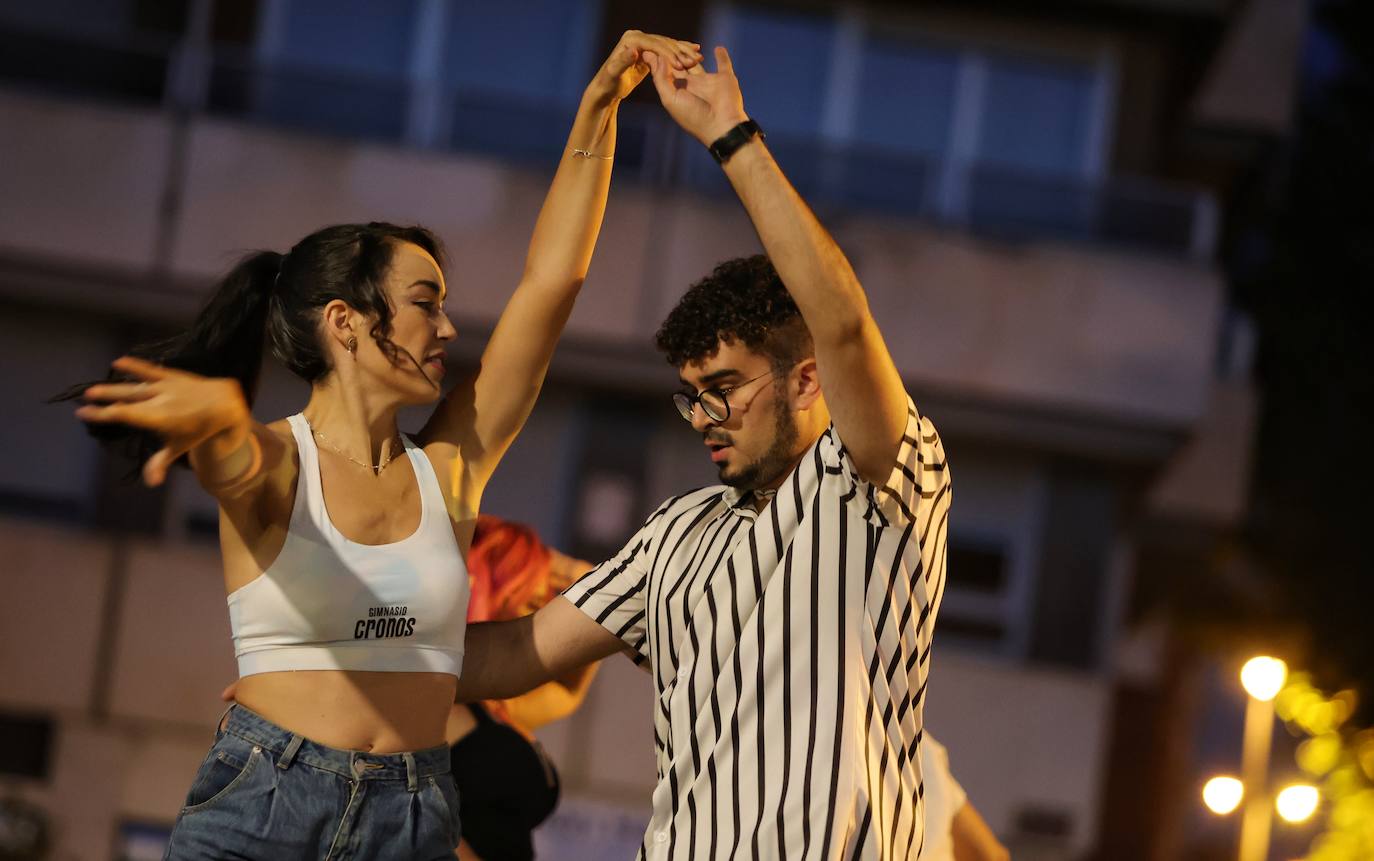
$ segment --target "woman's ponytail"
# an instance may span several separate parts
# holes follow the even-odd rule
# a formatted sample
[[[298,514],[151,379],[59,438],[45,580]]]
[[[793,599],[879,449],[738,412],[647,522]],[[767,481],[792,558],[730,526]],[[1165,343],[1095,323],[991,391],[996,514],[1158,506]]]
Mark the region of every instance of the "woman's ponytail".
[[[238,380],[249,403],[255,398],[263,358],[272,296],[285,257],[277,252],[263,251],[246,256],[226,275],[188,329],[170,338],[133,348],[131,355],[207,377],[231,377]]]
[[[187,330],[162,340],[140,345],[128,351],[131,355],[207,377],[232,377],[240,383],[246,400],[251,404],[256,394],[262,363],[273,293],[284,256],[276,252],[255,252],[240,260],[217,286],[210,299]],[[93,423],[86,425],[92,434],[103,441],[124,441],[140,466],[163,445],[154,433],[126,425]],[[92,383],[81,383],[52,398],[53,402],[81,398]],[[113,371],[108,379],[121,379]]]
[[[442,248],[437,238],[426,229],[376,222],[327,226],[303,238],[286,255],[263,251],[242,258],[220,283],[188,330],[163,340],[142,345],[130,351],[130,355],[204,376],[237,379],[249,404],[255,397],[264,354],[268,350],[292,372],[312,385],[332,372],[332,364],[320,331],[320,313],[331,301],[340,300],[373,321],[370,332],[382,351],[394,359],[399,353],[390,340],[393,309],[384,287],[396,249],[407,243],[420,247],[442,265]],[[87,428],[99,439],[124,441],[140,465],[162,445],[155,435],[125,425],[90,423]],[[52,400],[81,398],[92,382],[72,387]]]

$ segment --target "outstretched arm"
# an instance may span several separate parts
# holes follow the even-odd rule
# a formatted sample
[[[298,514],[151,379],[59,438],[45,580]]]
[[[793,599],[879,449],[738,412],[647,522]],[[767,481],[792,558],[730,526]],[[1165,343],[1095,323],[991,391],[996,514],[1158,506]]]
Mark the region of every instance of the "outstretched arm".
[[[533,407],[557,342],[588,269],[604,213],[616,140],[616,116],[619,104],[647,74],[646,56],[661,56],[665,64],[682,68],[698,61],[696,45],[630,30],[626,33],[585,90],[555,177],[536,222],[523,274],[486,347],[476,379],[458,386],[443,402],[422,432],[423,443],[449,447],[438,454],[461,460],[466,480],[480,490]]]
[[[267,474],[287,460],[284,446],[266,427],[253,420],[239,383],[235,379],[206,377],[126,355],[115,361],[112,366],[133,381],[96,384],[87,388],[83,396],[87,403],[75,412],[81,420],[94,423],[123,423],[159,434],[166,444],[143,464],[143,479],[149,487],[164,483],[169,467],[185,454],[202,485],[224,505],[244,496],[261,484]]]
[[[576,710],[584,701],[600,662],[594,662],[578,667],[504,703],[512,720],[526,729],[533,730],[566,717]],[[545,604],[594,567],[590,562],[572,557],[549,547],[551,556],[548,581],[550,595],[542,601]]]
[[[861,475],[878,484],[889,478],[907,420],[907,394],[869,308],[864,292],[847,258],[788,181],[762,141],[756,138],[735,152],[724,164],[725,173],[744,205],[768,255],[800,311],[814,339],[818,371],[830,413]],[[682,127],[707,147],[747,118],[739,86],[727,51],[716,47],[717,72],[709,73],[699,66],[681,71],[651,58],[654,83],[665,108]]]
[[[467,630],[463,673],[458,683],[455,701],[464,702],[487,699],[508,699],[619,651],[624,643],[564,598],[560,596],[532,615],[509,621],[471,624]]]

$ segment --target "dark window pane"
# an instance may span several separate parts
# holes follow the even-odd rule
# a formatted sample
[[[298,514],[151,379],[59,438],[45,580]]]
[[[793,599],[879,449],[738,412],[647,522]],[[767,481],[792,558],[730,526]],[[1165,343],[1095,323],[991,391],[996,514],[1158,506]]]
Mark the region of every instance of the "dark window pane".
[[[53,734],[53,723],[49,718],[41,716],[28,716],[0,713],[0,737],[5,743],[0,746],[0,774],[45,780],[49,776]]]
[[[1005,548],[998,544],[956,537],[950,540],[947,566],[948,588],[958,590],[993,594],[1000,593],[1006,586],[1005,578],[1006,560]]]
[[[288,5],[284,36],[277,59],[298,67],[312,67],[388,79],[403,79],[407,73],[414,28],[416,0],[392,0],[383,4],[367,0],[292,0]]]
[[[598,20],[598,4],[586,0],[524,0],[518,3],[464,3],[451,5],[443,80],[463,97],[475,94],[501,97],[501,101],[543,105],[575,105],[599,57],[591,56]],[[560,115],[559,120],[565,127],[568,120]]]
[[[215,109],[230,112],[243,111],[250,117],[283,127],[365,139],[394,140],[401,138],[405,128],[409,92],[404,82],[368,77],[355,77],[299,67],[256,68],[249,71],[221,65],[216,67],[212,78],[211,103]]]
[[[1042,536],[1030,653],[1031,659],[1089,670],[1096,666],[1098,638],[1103,620],[1102,610],[1114,523],[1114,490],[1105,479],[1083,476],[1057,475],[1052,479]]]
[[[819,135],[834,38],[834,20],[827,16],[758,9],[737,9],[731,20],[730,45],[731,57],[739,77],[745,84],[751,113],[769,134],[809,138]],[[713,67],[714,57],[707,57],[708,68]]]
[[[114,39],[126,33],[134,16],[133,4],[108,0],[45,0],[41,2],[16,1],[0,4],[0,22],[18,29],[63,34],[72,38],[84,37],[89,41],[100,39]]]
[[[117,43],[92,43],[82,37],[7,28],[0,23],[0,79],[25,82],[51,91],[109,97],[156,104],[162,100],[168,63],[168,51],[146,44],[134,47]]]
[[[991,163],[1063,174],[1081,173],[1084,168],[1091,125],[1093,70],[1083,65],[1017,58],[989,59],[979,140],[979,159]]]
[[[556,165],[561,157],[571,119],[569,113],[541,105],[515,104],[496,98],[464,97],[460,94],[455,100],[452,121],[451,145],[456,149],[486,153],[500,158]]]
[[[942,154],[947,148],[952,127],[959,58],[954,52],[878,37],[864,45],[860,81],[856,97],[853,138],[857,143],[871,147],[926,154]]]
[[[937,637],[942,641],[946,638],[957,638],[961,640],[995,644],[1000,642],[1005,635],[1005,628],[1000,622],[963,618],[944,613],[938,617],[936,624]]]

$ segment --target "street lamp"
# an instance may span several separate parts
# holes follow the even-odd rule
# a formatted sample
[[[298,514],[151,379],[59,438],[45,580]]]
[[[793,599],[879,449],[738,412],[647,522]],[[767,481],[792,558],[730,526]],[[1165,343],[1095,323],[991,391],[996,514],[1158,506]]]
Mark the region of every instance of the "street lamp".
[[[1311,818],[1320,804],[1320,792],[1314,785],[1295,783],[1282,788],[1273,798],[1274,807],[1282,819],[1291,824],[1300,824]],[[1247,797],[1246,785],[1235,776],[1221,775],[1208,779],[1202,790],[1203,801],[1210,811],[1220,817],[1233,813]],[[1260,802],[1264,803],[1263,793],[1258,793],[1261,797]]]
[[[1244,786],[1239,779],[1229,776],[1217,776],[1207,781],[1203,788],[1203,798],[1206,805],[1212,812],[1222,816],[1232,813],[1240,804],[1244,795]]]
[[[1302,823],[1314,815],[1321,797],[1316,787],[1305,784],[1292,784],[1280,791],[1276,798],[1276,808],[1280,816],[1286,821],[1292,823]]]
[[[1249,695],[1245,716],[1242,767],[1242,781],[1248,789],[1242,815],[1239,861],[1264,861],[1268,854],[1272,815],[1267,787],[1267,774],[1272,740],[1274,717],[1273,699],[1282,688],[1287,676],[1287,665],[1280,659],[1268,656],[1259,656],[1248,660],[1241,670],[1241,683]]]
[[[1282,689],[1287,678],[1287,666],[1281,659],[1265,656],[1261,656],[1250,659],[1242,668],[1241,673],[1242,685],[1250,696],[1261,701],[1272,701]]]

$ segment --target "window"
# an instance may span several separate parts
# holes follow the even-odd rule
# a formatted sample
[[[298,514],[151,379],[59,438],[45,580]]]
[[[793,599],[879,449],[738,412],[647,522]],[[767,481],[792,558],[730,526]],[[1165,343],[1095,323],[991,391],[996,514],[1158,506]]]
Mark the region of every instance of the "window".
[[[949,535],[945,591],[936,625],[936,636],[939,643],[1015,658],[1024,657],[1029,639],[1043,509],[1044,481],[1041,467],[1034,461],[963,447],[956,477],[958,516]]]
[[[5,738],[5,744],[0,746],[0,775],[46,780],[50,775],[54,732],[53,722],[49,717],[0,713],[0,737]]]
[[[927,156],[943,156],[948,152],[951,142],[958,83],[960,57],[955,51],[873,34],[864,42],[851,139],[860,146]]]
[[[1093,104],[1094,68],[1083,64],[1001,56],[988,56],[977,152],[977,162],[1053,175],[1082,174],[1088,161],[1088,145],[1091,135]]]
[[[0,4],[0,79],[19,81],[45,89],[158,104],[163,98],[172,46],[185,21],[175,5],[101,0],[57,0],[53,2],[17,2]]]
[[[285,0],[262,18],[259,47],[266,67],[253,70],[257,90],[249,114],[278,125],[366,138],[400,139],[405,131],[409,96],[408,75],[418,0],[397,0],[383,5],[361,0]]]
[[[1013,53],[995,43],[925,25],[914,15],[896,19],[858,7],[847,7],[835,16],[741,4],[722,7],[717,16],[717,38],[730,45],[753,112],[770,135],[770,145],[802,194],[864,207],[973,223],[974,228],[1007,229],[1028,226],[1060,233],[1092,232],[1099,207],[1085,185],[1100,164],[1106,108],[1102,97],[1109,73],[1092,46],[1038,53]],[[688,173],[698,184],[725,190],[702,170],[695,159]]]
[[[783,138],[811,139],[819,136],[822,115],[835,42],[835,20],[830,16],[742,7],[729,17],[727,34],[723,40],[731,49],[731,57],[741,81],[747,82],[749,104],[770,134]],[[707,57],[708,67],[714,63],[714,57]]]
[[[0,339],[6,344],[6,359],[0,363],[0,383],[11,402],[23,405],[0,422],[0,444],[11,453],[0,481],[0,509],[7,513],[84,522],[94,515],[97,480],[104,459],[97,443],[74,416],[72,403],[46,404],[47,399],[75,383],[104,377],[111,356],[118,355],[115,339],[97,326],[52,313],[15,308],[0,317]]]
[[[441,74],[449,118],[440,120],[451,129],[448,139],[455,148],[556,161],[564,143],[570,118],[590,75],[601,58],[593,55],[600,17],[599,3],[594,0],[525,0],[519,3],[455,3],[451,8]]]

